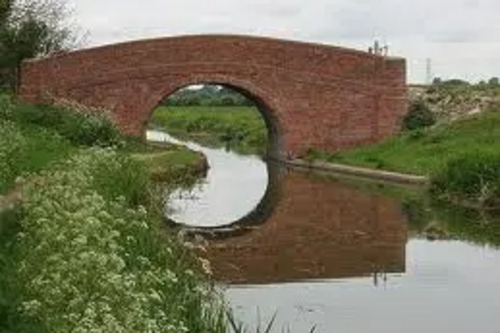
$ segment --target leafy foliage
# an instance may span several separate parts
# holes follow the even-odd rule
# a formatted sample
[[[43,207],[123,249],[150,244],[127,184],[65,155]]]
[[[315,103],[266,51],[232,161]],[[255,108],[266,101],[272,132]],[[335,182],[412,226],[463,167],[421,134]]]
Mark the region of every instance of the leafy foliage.
[[[414,130],[423,128],[428,127],[432,125],[436,122],[434,114],[431,111],[422,101],[418,101],[412,103],[409,108],[408,112],[403,120],[403,130]]]
[[[9,95],[0,95],[0,133],[3,133],[0,137],[0,193],[4,192],[12,186],[16,178],[25,174],[39,171],[51,163],[65,158],[75,149],[70,141],[58,134],[53,128],[36,125],[36,122],[30,122],[28,117],[18,110],[23,107],[17,105]],[[49,115],[50,113],[36,112],[37,116]],[[39,119],[39,123],[51,123],[46,120]]]
[[[468,202],[476,205],[480,207],[487,207],[500,208],[500,152],[490,153],[476,151],[452,158],[448,160],[444,168],[435,173],[432,178],[432,190],[437,194],[453,200],[459,200]]]
[[[17,104],[7,116],[7,118],[18,123],[38,126],[52,129],[75,145],[84,146],[92,146],[96,145],[103,146],[108,146],[117,145],[123,137],[105,113],[92,113],[88,110],[63,107],[59,106],[39,105],[40,106],[21,104]]]
[[[229,88],[223,86],[209,85],[205,85],[197,90],[189,87],[182,89],[167,97],[161,104],[165,106],[249,106],[253,105],[253,102],[243,95]]]
[[[78,44],[75,30],[69,22],[70,14],[66,2],[61,0],[0,0],[0,88],[8,88],[15,91],[17,80],[17,75],[21,62],[25,59],[31,58],[73,48]]]
[[[13,123],[6,121],[0,119],[0,134],[1,132],[0,141],[0,193],[6,190],[6,189],[17,175],[16,169],[22,159],[26,146],[26,141],[24,137],[18,129]]]

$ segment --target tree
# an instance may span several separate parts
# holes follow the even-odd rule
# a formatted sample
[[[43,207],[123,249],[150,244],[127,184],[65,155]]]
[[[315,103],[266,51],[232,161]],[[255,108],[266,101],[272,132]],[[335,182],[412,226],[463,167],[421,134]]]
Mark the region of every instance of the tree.
[[[79,42],[79,34],[70,21],[71,13],[63,0],[0,0],[0,87],[16,88],[18,71],[23,60],[36,57],[48,55],[51,53],[75,48]]]
[[[12,10],[13,4],[13,0],[0,0],[0,29],[2,29],[2,28],[6,23]]]
[[[493,77],[488,80],[488,85],[492,87],[496,87],[500,85],[499,78],[497,77]]]
[[[442,79],[439,77],[435,77],[432,82],[432,85],[440,85],[442,83]]]
[[[253,101],[240,93],[228,87],[207,84],[200,88],[196,89],[182,89],[167,97],[162,103],[163,105],[170,106],[194,106],[198,105],[205,106],[253,106]]]
[[[403,130],[415,130],[427,127],[433,125],[436,121],[435,117],[431,110],[427,106],[424,102],[419,100],[411,103],[408,112],[403,120]]]
[[[468,86],[471,84],[467,81],[462,79],[458,79],[454,78],[453,79],[449,79],[441,82],[441,85],[452,87],[464,86]]]

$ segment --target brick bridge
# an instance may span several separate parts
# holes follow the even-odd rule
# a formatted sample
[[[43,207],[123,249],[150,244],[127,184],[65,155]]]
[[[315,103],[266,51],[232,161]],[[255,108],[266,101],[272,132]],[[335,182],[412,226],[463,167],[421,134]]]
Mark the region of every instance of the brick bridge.
[[[54,99],[68,99],[90,106],[101,107],[111,110],[116,123],[128,134],[142,135],[156,105],[167,96],[188,85],[206,83],[225,85],[240,91],[256,103],[267,123],[271,140],[270,153],[277,156],[300,155],[310,148],[332,151],[378,141],[398,131],[400,121],[406,109],[406,67],[404,59],[387,57],[349,49],[324,45],[247,36],[203,35],[144,40],[57,54],[41,59],[27,61],[22,65],[19,93],[25,101],[33,103],[42,102],[49,96]]]

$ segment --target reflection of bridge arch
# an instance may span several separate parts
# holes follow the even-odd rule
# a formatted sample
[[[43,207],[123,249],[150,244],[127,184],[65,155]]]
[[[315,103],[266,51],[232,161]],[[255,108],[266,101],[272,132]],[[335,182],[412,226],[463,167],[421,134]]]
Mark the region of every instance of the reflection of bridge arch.
[[[208,239],[220,239],[232,237],[244,234],[250,232],[261,225],[267,222],[272,215],[279,201],[281,194],[281,178],[285,170],[283,165],[278,162],[269,161],[267,164],[268,182],[265,192],[262,198],[255,208],[251,210],[248,214],[233,222],[227,225],[216,227],[194,227],[183,225],[167,219],[170,226],[177,229],[182,229],[190,234],[197,234],[202,235]]]
[[[57,54],[47,58],[25,62],[22,67],[19,94],[27,102],[41,102],[48,94],[55,98],[71,99],[84,104],[109,109],[118,125],[128,134],[141,135],[152,109],[159,100],[183,85],[197,83],[222,83],[245,90],[268,107],[263,113],[280,125],[279,139],[280,145],[275,154],[279,156],[300,155],[311,149],[331,151],[376,142],[398,131],[400,120],[406,109],[406,67],[404,59],[386,57],[375,54],[326,45],[244,36],[207,35],[175,37],[138,41]]]
[[[207,252],[200,253],[211,262],[215,279],[225,282],[258,284],[310,279],[342,278],[360,276],[369,276],[377,272],[405,272],[405,249],[407,237],[407,226],[405,216],[397,199],[378,196],[334,181],[311,177],[307,174],[291,170],[281,170],[279,179],[277,200],[266,210],[265,223],[255,226],[238,225],[234,231],[220,234],[208,239]]]

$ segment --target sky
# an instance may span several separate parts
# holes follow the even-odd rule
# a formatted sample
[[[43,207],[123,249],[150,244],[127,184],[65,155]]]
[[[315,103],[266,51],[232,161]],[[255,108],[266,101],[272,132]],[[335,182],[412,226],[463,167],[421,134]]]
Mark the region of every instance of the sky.
[[[458,78],[474,82],[500,75],[500,0],[494,0],[269,0],[86,0],[70,0],[76,24],[87,33],[86,46],[95,46],[138,39],[190,34],[228,33],[258,35],[311,42],[318,42],[366,50],[377,40],[389,47],[389,55],[406,57],[408,66],[408,82],[413,83],[425,83],[428,78],[427,63],[430,58],[430,77],[439,77],[443,79]]]

